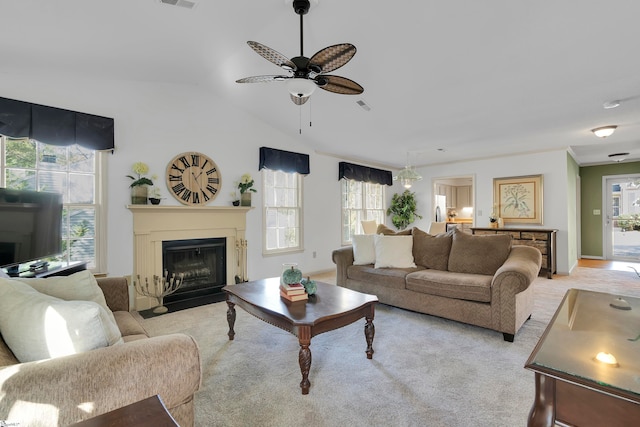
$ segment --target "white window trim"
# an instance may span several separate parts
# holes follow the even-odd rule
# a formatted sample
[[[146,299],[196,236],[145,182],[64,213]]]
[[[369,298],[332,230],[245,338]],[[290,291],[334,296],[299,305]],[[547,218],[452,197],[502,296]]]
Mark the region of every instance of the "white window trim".
[[[304,220],[303,183],[303,175],[296,173],[298,195],[297,196],[299,203],[299,209],[298,207],[299,216],[298,220],[300,233],[299,234],[299,246],[294,248],[276,249],[267,249],[267,212],[266,199],[265,195],[267,190],[267,185],[266,180],[262,179],[263,202],[262,203],[262,215],[263,219],[262,226],[262,255],[267,257],[279,255],[304,252]]]
[[[95,151],[96,164],[95,201],[96,226],[95,233],[95,267],[88,269],[94,274],[103,274],[107,272],[108,231],[107,226],[108,219],[107,214],[107,174],[107,152],[103,151]],[[0,187],[6,186],[5,177],[4,156],[0,160]],[[0,136],[0,154],[4,155],[4,136]]]
[[[352,245],[352,240],[346,240],[345,238],[343,225],[345,220],[345,215],[346,209],[344,205],[344,199],[342,198],[344,182],[342,182],[346,180],[339,180],[340,188],[341,204],[340,208],[341,212],[341,220],[340,227],[341,241],[343,246]],[[382,184],[376,184],[381,186],[382,192],[382,207],[383,219],[386,214],[386,186]],[[365,208],[364,191],[363,194],[363,207],[360,211],[366,212],[368,209]],[[361,182],[363,186],[368,183]],[[361,224],[357,225],[361,228]]]

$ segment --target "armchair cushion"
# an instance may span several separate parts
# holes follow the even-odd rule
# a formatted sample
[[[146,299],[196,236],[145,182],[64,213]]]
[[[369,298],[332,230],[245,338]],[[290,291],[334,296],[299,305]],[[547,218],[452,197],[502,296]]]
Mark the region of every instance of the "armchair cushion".
[[[8,280],[0,286],[0,331],[6,344],[20,362],[26,362],[64,356],[108,346],[122,342],[121,332],[102,306],[92,301],[66,301],[40,293],[22,282]]]

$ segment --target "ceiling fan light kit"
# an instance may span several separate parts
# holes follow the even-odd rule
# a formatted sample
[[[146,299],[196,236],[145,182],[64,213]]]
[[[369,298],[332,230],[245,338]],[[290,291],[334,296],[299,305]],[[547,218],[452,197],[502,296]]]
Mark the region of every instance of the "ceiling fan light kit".
[[[597,136],[601,138],[604,138],[609,136],[613,134],[617,128],[617,126],[615,125],[607,125],[609,126],[604,126],[592,129],[591,132],[592,132]]]
[[[310,6],[310,0],[293,0],[292,5],[295,13],[300,16],[300,56],[294,57],[290,59],[276,51],[260,43],[248,40],[247,44],[258,54],[286,71],[289,75],[268,75],[248,77],[236,80],[237,83],[251,83],[281,81],[287,81],[287,86],[292,102],[297,105],[304,104],[317,87],[333,93],[353,95],[360,94],[365,90],[357,83],[347,78],[334,75],[326,74],[339,68],[349,62],[356,52],[356,47],[349,43],[338,44],[321,49],[310,58],[304,57],[303,46],[303,16],[308,13]]]

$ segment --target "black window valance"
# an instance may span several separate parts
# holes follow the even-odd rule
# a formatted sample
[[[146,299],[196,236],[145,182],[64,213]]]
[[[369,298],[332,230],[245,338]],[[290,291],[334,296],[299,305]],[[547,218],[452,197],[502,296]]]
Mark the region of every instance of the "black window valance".
[[[338,180],[343,179],[351,179],[359,181],[392,186],[392,172],[390,171],[373,168],[345,162],[339,162],[339,175]]]
[[[295,172],[305,175],[310,174],[309,155],[286,151],[265,147],[260,147],[260,151],[259,170],[266,168],[272,170],[278,170],[290,173]]]
[[[70,145],[77,144],[87,148],[98,150],[114,150],[114,120],[110,118],[15,100],[0,97],[0,134],[15,138],[21,138],[28,137],[47,144],[56,145]]]

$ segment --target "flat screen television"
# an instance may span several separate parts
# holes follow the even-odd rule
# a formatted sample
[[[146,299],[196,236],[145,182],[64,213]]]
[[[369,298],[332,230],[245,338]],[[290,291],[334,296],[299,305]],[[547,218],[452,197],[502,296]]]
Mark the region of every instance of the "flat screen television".
[[[62,195],[57,193],[29,191],[0,188],[0,267],[7,267],[10,274],[17,273],[17,268],[21,264],[60,254],[62,250],[61,240],[62,232]]]

